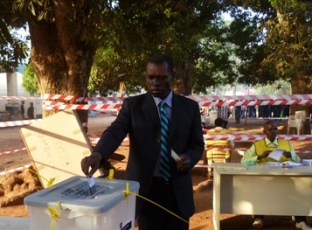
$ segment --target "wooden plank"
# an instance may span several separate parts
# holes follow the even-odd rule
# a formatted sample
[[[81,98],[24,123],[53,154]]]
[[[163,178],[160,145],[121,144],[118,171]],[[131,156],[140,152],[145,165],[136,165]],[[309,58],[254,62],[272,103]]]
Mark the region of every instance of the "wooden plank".
[[[81,170],[81,163],[82,158],[91,154],[92,148],[85,133],[82,130],[82,128],[78,121],[77,113],[71,110],[69,111],[61,111],[53,115],[43,119],[42,120],[21,129],[20,132],[26,147],[36,169],[40,176],[39,177],[44,188],[46,188],[49,180],[55,178],[54,184],[55,184],[76,175],[81,176],[85,176]],[[96,172],[95,177],[100,176],[100,172]]]

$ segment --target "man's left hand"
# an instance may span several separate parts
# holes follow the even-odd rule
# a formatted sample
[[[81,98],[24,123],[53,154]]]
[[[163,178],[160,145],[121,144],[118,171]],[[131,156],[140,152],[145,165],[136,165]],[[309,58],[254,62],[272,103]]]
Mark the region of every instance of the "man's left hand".
[[[286,151],[284,151],[283,154],[286,158],[291,158],[291,153]]]
[[[176,161],[177,163],[177,170],[180,172],[185,172],[189,170],[190,168],[190,160],[188,156],[184,154],[179,155],[180,159]]]

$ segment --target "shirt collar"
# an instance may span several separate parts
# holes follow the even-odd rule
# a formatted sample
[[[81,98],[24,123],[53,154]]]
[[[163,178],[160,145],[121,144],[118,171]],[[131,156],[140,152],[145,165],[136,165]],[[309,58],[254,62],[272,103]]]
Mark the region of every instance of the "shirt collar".
[[[156,105],[158,106],[161,101],[165,101],[166,105],[170,107],[171,109],[172,105],[172,98],[173,96],[172,89],[166,98],[162,100],[162,99],[158,97],[154,97],[153,95],[153,99],[154,99]]]
[[[268,145],[273,144],[274,146],[278,146],[278,141],[276,137],[275,139],[272,143],[268,138],[265,138],[265,143],[267,147]]]

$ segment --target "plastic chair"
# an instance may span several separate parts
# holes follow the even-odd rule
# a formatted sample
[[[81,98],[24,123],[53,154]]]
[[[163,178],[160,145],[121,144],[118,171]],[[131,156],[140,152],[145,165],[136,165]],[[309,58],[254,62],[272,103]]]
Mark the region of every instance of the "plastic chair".
[[[218,112],[216,111],[210,111],[209,114],[209,124],[214,125],[215,120],[218,118]]]
[[[225,163],[230,161],[230,159],[231,155],[230,150],[226,150],[225,148],[231,148],[230,142],[227,140],[213,140],[212,141],[208,141],[207,140],[206,147],[211,148],[206,153],[207,162],[208,168],[208,177],[211,177],[213,172],[213,169],[210,167],[208,166],[212,166],[214,162],[215,163]]]
[[[290,128],[296,128],[297,130],[297,135],[300,135],[300,132],[303,132],[303,128],[305,120],[305,111],[297,111],[296,110],[295,115],[290,115],[288,120],[287,127],[287,134],[289,134]]]
[[[295,113],[295,117],[302,121],[304,123],[306,119],[306,112],[304,111],[296,111]]]

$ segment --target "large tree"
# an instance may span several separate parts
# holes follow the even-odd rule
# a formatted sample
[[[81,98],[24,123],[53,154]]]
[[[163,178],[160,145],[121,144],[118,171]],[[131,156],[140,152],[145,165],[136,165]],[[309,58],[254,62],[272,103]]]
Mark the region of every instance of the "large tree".
[[[166,0],[161,2],[148,0],[91,1],[52,1],[22,0],[16,1],[4,0],[0,2],[7,11],[3,18],[18,26],[28,23],[32,45],[31,56],[41,93],[62,93],[72,95],[86,96],[90,70],[98,44],[97,60],[92,72],[92,87],[106,91],[110,88],[118,87],[120,80],[133,87],[144,86],[144,67],[147,57],[156,52],[166,52],[174,58],[176,66],[175,90],[179,93],[190,93],[194,85],[198,92],[209,86],[240,81],[251,83],[273,81],[277,78],[297,79],[299,72],[306,87],[310,78],[309,65],[303,64],[310,60],[310,47],[309,47],[311,15],[308,1],[239,0],[231,1]],[[233,18],[233,23],[224,26],[219,18],[222,12],[229,12]],[[281,24],[287,25],[286,30]]]
[[[94,0],[75,0],[61,1],[57,0],[53,1],[45,0],[41,1],[33,0],[28,1],[20,0],[21,1],[2,0],[1,3],[7,11],[3,13],[4,18],[10,25],[18,27],[27,24],[29,29],[31,44],[31,50],[30,54],[32,63],[34,67],[41,94],[62,94],[82,96],[87,96],[87,88],[90,71],[100,34],[98,29],[101,24],[101,12],[105,6],[98,1]],[[87,120],[87,111],[78,111],[82,122]],[[47,116],[47,111],[44,111],[43,116]]]
[[[261,16],[263,9],[255,13],[244,10],[235,5],[226,2],[219,4],[223,1],[209,1],[209,3],[201,1],[164,1],[160,4],[156,1],[145,1],[129,0],[120,2],[119,6],[105,12],[105,16],[111,19],[105,26],[107,38],[101,46],[97,53],[91,77],[91,89],[99,91],[103,93],[107,92],[108,88],[117,90],[120,81],[126,82],[129,89],[137,90],[136,86],[144,86],[143,70],[146,58],[154,52],[167,52],[175,59],[176,72],[174,88],[177,93],[184,94],[201,92],[205,94],[208,87],[237,82],[237,78],[243,83],[257,83],[260,78],[255,78],[259,64],[263,59],[263,33],[258,26],[268,17]],[[221,19],[224,12],[232,13],[233,21],[227,24]],[[240,78],[243,74],[244,78]]]
[[[292,90],[293,94],[311,94],[312,90],[312,46],[311,42],[312,38],[312,33],[311,29],[312,25],[312,1],[298,0],[289,1],[281,0],[271,0],[272,5],[277,12],[276,17],[268,22],[268,33],[271,35],[267,37],[267,42],[270,46],[267,57],[263,63],[264,68],[270,66],[279,77],[287,79],[291,82]],[[311,111],[309,105],[298,106],[291,105],[291,111],[293,115],[296,110],[306,110],[306,114],[309,115]],[[306,122],[305,128],[308,130],[310,125]]]
[[[290,80],[292,87],[292,92],[298,94],[311,93],[312,87],[312,46],[311,42],[312,38],[312,33],[311,29],[312,25],[312,2],[299,0],[295,1],[275,0],[271,0],[272,5],[276,11],[276,17],[268,21],[266,25],[268,35],[266,40],[267,52],[267,56],[263,63],[263,68],[270,68],[279,77]]]
[[[260,21],[260,29],[265,32],[262,42],[262,47],[264,56],[256,67],[254,75],[259,83],[266,83],[281,78],[290,82],[292,86],[292,93],[299,94],[311,93],[312,87],[312,47],[311,43],[312,35],[311,31],[312,21],[312,2],[308,0],[238,0],[232,1],[224,0],[227,4],[231,4],[236,7],[242,7],[246,9],[250,9],[263,15],[265,20]]]
[[[196,74],[195,68],[202,53],[199,43],[202,33],[213,18],[215,13],[218,9],[219,4],[215,1],[205,2],[195,0],[179,1],[181,0],[151,1],[126,0],[128,1],[121,1],[113,8],[104,12],[104,17],[112,19],[105,24],[106,35],[107,36],[97,53],[92,73],[92,88],[102,86],[103,89],[110,86],[116,90],[120,81],[124,81],[130,90],[137,90],[137,86],[144,87],[144,72],[146,59],[153,53],[164,52],[172,56],[175,62],[175,69],[176,73],[175,77],[174,88],[177,93],[191,93],[194,79]]]

